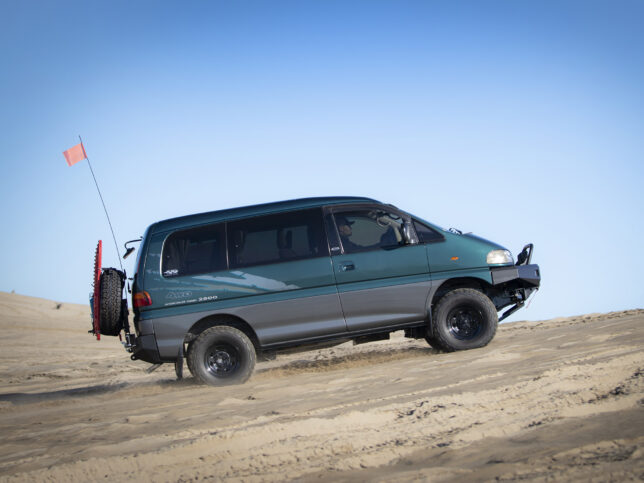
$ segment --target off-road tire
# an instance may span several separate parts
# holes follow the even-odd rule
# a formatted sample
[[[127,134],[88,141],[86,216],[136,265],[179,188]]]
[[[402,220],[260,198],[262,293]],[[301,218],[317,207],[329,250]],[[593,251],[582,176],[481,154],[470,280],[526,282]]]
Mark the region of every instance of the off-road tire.
[[[251,376],[256,362],[256,352],[251,340],[240,330],[231,326],[221,325],[208,328],[198,336],[190,345],[187,356],[189,368],[195,378],[202,383],[214,386],[220,386],[243,383]]]
[[[425,335],[425,339],[430,346],[435,349],[440,351],[444,351],[444,350],[440,344],[440,342],[430,335]]]
[[[448,352],[478,348],[487,345],[495,335],[498,324],[498,316],[495,306],[487,296],[478,290],[464,288],[451,291],[442,297],[435,308],[431,328],[426,337],[427,342],[436,349]]]
[[[119,272],[115,269],[103,269],[100,279],[100,307],[99,327],[101,335],[118,336],[123,328],[122,294],[123,280]]]

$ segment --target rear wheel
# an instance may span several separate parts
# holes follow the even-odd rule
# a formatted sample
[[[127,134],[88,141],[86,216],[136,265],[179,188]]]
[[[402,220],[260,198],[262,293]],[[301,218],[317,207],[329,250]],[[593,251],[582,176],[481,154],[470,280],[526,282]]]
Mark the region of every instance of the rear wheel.
[[[243,383],[249,378],[253,371],[256,360],[255,348],[249,338],[239,329],[229,326],[216,326],[203,331],[190,345],[188,351],[188,366],[194,377],[201,382],[209,385],[218,386]]]
[[[450,351],[471,349],[486,346],[495,335],[498,323],[498,317],[496,309],[493,303],[485,294],[473,289],[455,289],[444,296],[438,303],[434,312],[431,331],[427,334],[426,339],[431,346],[439,350]]]

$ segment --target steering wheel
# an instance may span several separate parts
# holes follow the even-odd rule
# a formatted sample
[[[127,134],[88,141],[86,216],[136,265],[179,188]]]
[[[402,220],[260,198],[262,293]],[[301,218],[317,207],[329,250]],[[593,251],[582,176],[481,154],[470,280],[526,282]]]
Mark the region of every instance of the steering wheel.
[[[378,217],[377,215],[376,220],[377,224],[382,227],[388,227],[391,225],[387,224],[389,223],[383,222],[380,220],[384,217]]]

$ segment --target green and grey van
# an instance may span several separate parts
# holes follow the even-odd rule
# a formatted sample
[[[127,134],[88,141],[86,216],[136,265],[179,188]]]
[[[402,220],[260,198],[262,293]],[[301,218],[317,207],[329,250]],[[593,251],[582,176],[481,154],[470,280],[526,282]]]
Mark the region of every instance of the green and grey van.
[[[193,376],[205,384],[218,385],[243,382],[251,376],[257,358],[270,358],[282,350],[301,350],[354,340],[354,344],[387,339],[391,332],[402,330],[408,338],[424,339],[433,347],[447,352],[486,346],[495,334],[498,322],[520,308],[540,284],[539,266],[531,263],[533,245],[526,245],[515,260],[510,252],[496,243],[452,229],[446,230],[394,206],[363,197],[326,197],[299,199],[203,213],[165,220],[150,225],[141,239],[132,286],[135,333],[130,332],[121,294],[126,276],[116,269],[102,269],[94,297],[95,331],[117,336],[124,329],[130,357],[154,364],[174,363],[180,378],[184,357]]]

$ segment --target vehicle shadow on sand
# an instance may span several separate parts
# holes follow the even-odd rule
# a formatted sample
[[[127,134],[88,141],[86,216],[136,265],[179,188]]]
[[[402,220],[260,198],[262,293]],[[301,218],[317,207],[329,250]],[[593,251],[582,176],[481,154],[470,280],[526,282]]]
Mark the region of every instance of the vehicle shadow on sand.
[[[255,377],[277,377],[309,372],[324,372],[358,367],[438,354],[438,351],[429,347],[406,347],[386,350],[375,350],[338,355],[328,354],[318,354],[312,359],[300,359],[279,364],[279,356],[277,361],[279,365],[272,367],[260,368],[255,371]],[[40,403],[72,398],[91,397],[136,388],[173,388],[180,389],[204,387],[189,372],[184,365],[183,379],[177,379],[169,375],[165,378],[143,382],[123,382],[91,385],[54,391],[32,392],[19,392],[0,394],[0,402],[7,402],[16,405]]]
[[[151,388],[157,387],[178,388],[197,387],[202,386],[189,374],[180,380],[171,378],[145,382],[125,382],[93,385],[53,391],[33,392],[28,393],[24,392],[19,392],[0,394],[0,402],[8,402],[14,405],[30,404],[48,402],[73,398],[95,397],[96,396],[132,389]]]
[[[128,383],[119,383],[117,384],[105,384],[46,392],[30,393],[10,393],[0,394],[0,401],[5,402],[9,402],[13,404],[25,404],[56,400],[71,397],[93,396],[122,389],[128,386]]]
[[[349,353],[341,355],[319,355],[312,359],[303,359],[297,360],[273,367],[259,369],[255,371],[258,376],[273,376],[286,375],[307,372],[322,372],[352,368],[401,360],[438,354],[440,352],[430,347],[406,347],[402,348],[390,349],[386,351],[376,350],[361,352]]]

